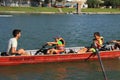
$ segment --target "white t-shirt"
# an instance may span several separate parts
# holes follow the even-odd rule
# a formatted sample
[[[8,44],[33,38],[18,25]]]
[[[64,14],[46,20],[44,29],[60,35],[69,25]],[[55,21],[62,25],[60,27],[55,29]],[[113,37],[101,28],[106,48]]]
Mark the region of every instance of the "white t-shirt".
[[[16,51],[17,49],[17,44],[18,46],[17,39],[15,38],[11,38],[9,41],[8,46],[7,53],[11,53],[11,48],[14,47]]]

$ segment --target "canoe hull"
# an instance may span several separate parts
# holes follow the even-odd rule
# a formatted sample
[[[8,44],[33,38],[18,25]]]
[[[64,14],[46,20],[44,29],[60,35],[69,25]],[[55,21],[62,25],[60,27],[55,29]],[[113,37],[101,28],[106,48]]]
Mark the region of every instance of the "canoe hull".
[[[34,55],[30,56],[4,56],[0,57],[0,65],[11,65],[26,64],[41,63],[56,62],[62,62],[77,61],[82,61],[88,58],[92,53],[77,54],[71,53],[72,54],[67,54],[53,55],[40,55],[32,56]],[[120,51],[108,51],[106,52],[100,52],[100,55],[102,59],[107,59],[120,58]],[[97,60],[98,59],[97,55],[93,56],[92,56],[88,59],[91,60]]]

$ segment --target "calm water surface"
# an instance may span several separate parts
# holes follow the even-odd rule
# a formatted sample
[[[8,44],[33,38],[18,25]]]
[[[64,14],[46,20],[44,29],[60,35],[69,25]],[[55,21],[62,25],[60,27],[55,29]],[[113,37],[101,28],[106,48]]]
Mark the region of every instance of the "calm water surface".
[[[30,49],[35,49],[40,47],[48,41],[53,41],[53,38],[57,36],[62,36],[66,41],[66,46],[86,46],[90,45],[91,42],[93,37],[93,33],[97,31],[99,31],[104,37],[106,42],[115,39],[120,39],[120,15],[37,15],[25,14],[27,15],[21,14],[13,14],[12,16],[6,17],[0,17],[0,51],[6,51],[8,40],[12,35],[11,34],[12,30],[17,28],[22,30],[22,36],[20,40],[19,41],[19,48]],[[103,78],[99,64],[96,60],[95,62],[79,62],[59,63],[38,64],[36,64],[15,66],[3,67],[0,68],[0,80],[103,80]],[[103,61],[109,80],[120,80],[120,59],[115,59],[117,60],[107,60]]]
[[[1,67],[0,70],[0,80],[104,80],[103,77],[99,63],[97,61],[91,62],[92,61],[88,62],[90,61],[86,62],[75,62],[59,63],[54,63],[38,64],[23,65],[15,66]],[[106,61],[105,59],[104,64],[106,71],[108,79],[109,80],[120,80],[120,61],[118,60],[108,60]]]

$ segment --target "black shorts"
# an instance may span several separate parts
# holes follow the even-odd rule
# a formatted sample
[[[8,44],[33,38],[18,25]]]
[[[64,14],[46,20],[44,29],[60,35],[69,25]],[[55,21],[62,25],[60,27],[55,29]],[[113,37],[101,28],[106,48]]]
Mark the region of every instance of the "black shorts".
[[[15,53],[11,53],[11,55],[20,56],[22,54]]]

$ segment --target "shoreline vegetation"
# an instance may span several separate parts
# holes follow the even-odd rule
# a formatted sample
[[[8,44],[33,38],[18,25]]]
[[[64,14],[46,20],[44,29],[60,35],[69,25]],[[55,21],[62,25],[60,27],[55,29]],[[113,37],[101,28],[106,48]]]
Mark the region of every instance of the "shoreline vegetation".
[[[58,8],[50,7],[52,8],[46,7],[0,7],[0,14],[28,14],[26,13],[31,14],[76,14],[76,8]],[[81,9],[81,14],[120,14],[120,8],[116,9],[112,9],[104,8],[106,9],[96,8],[89,8],[85,9]]]

